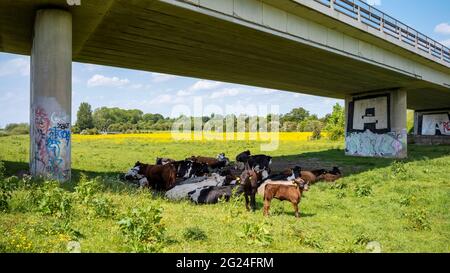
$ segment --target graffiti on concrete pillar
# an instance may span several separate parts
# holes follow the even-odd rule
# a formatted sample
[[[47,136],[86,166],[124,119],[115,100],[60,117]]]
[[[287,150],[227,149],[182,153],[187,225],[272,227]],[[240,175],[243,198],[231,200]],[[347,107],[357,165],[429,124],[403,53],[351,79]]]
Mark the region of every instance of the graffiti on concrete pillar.
[[[34,108],[34,122],[33,126],[34,134],[34,143],[32,159],[32,170],[33,174],[52,178],[63,181],[68,179],[70,175],[70,144],[71,136],[69,119],[65,113],[61,111],[55,111],[51,113],[48,113],[46,107],[38,106]]]
[[[346,155],[374,157],[401,157],[406,152],[407,142],[407,138],[406,129],[399,132],[393,132],[391,128],[390,111],[390,105],[391,95],[389,93],[355,98],[349,103],[346,138]]]
[[[399,134],[392,132],[384,134],[378,134],[371,132],[369,129],[362,133],[356,132],[352,133],[348,133],[346,139],[346,153],[349,155],[363,156],[374,157],[398,157],[402,152],[406,150],[407,142],[407,134],[405,129]]]
[[[422,117],[421,132],[419,132],[423,135],[427,135],[431,136],[436,135],[449,135],[450,137],[450,112],[442,112],[440,113],[435,113],[423,114]],[[420,124],[419,127],[420,129]]]

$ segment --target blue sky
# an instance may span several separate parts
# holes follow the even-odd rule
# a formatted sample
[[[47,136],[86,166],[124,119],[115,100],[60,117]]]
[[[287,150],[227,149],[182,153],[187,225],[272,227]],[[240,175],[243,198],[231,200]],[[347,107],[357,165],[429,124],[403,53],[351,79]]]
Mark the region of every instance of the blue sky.
[[[226,83],[208,81],[197,79],[101,66],[73,63],[73,120],[80,102],[88,102],[95,108],[103,106],[131,109],[139,109],[146,113],[160,113],[166,116],[171,115],[175,105],[182,104],[191,109],[196,99],[200,98],[205,106],[202,114],[207,115],[218,110],[214,105],[220,106],[223,111],[226,105],[230,106],[228,111],[238,114],[250,111],[247,106],[251,104],[256,106],[279,105],[279,113],[285,113],[296,107],[303,107],[312,113],[322,116],[330,112],[334,103],[343,101],[326,98]],[[450,46],[450,0],[367,0],[372,4],[406,24],[431,37]],[[4,127],[8,123],[29,121],[29,57],[9,54],[0,53],[0,127]]]

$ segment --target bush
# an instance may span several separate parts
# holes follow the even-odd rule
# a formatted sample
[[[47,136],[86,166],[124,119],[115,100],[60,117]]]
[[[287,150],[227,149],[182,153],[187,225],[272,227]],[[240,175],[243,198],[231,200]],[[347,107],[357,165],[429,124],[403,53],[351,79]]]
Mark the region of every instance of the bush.
[[[97,128],[93,128],[91,129],[86,129],[81,131],[80,134],[83,135],[98,135],[99,133],[98,129]]]
[[[357,186],[356,184],[355,192],[356,196],[360,197],[364,197],[368,196],[372,194],[372,189],[370,185],[358,184]]]
[[[413,210],[409,213],[405,213],[404,216],[408,219],[410,226],[413,230],[418,230],[418,231],[431,229],[431,226],[428,217],[428,211],[425,209],[416,209],[414,210]]]
[[[92,200],[88,205],[89,209],[97,216],[99,217],[108,218],[114,216],[116,212],[114,205],[111,200],[105,197],[100,196],[93,199]]]
[[[261,223],[262,224],[250,223],[244,223],[242,232],[239,232],[238,235],[241,238],[247,240],[248,245],[249,244],[253,244],[261,246],[266,246],[270,245],[273,241],[273,238],[269,230],[266,225],[267,224]]]
[[[158,206],[150,206],[143,208],[133,209],[118,222],[119,226],[127,241],[131,245],[133,252],[157,252],[161,250],[163,244],[165,229],[164,225],[161,223],[162,217],[162,208]]]
[[[183,233],[183,236],[185,240],[198,241],[202,241],[207,239],[207,236],[205,232],[199,228],[197,227],[189,227],[191,228],[186,228]]]
[[[0,212],[8,212],[9,210],[9,202],[12,196],[12,192],[13,190],[7,179],[4,179],[0,178]]]
[[[81,174],[81,176],[80,180],[78,184],[75,188],[75,193],[77,198],[81,203],[86,205],[90,203],[93,199],[95,194],[99,192],[101,188],[101,186],[98,180],[90,180],[85,174]]]
[[[38,188],[38,197],[37,195],[38,203],[38,211],[46,215],[56,216],[60,218],[68,218],[71,216],[72,204],[72,196],[68,192],[61,188],[59,182],[51,181],[45,181],[43,186]]]
[[[5,130],[9,135],[20,135],[29,134],[30,128],[28,124],[24,123],[18,123],[20,124],[12,123],[14,124],[10,124],[6,125]]]
[[[405,179],[407,176],[407,170],[404,162],[400,161],[395,161],[391,166],[391,173],[392,178],[396,178]]]

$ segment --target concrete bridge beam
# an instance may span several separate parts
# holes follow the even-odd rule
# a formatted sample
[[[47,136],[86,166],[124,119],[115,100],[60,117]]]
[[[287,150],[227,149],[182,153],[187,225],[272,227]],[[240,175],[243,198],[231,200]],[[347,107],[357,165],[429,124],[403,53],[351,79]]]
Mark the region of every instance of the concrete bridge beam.
[[[31,90],[30,128],[30,169],[32,176],[40,176],[61,181],[70,180],[71,174],[71,104],[72,50],[72,14],[64,10],[52,9],[43,9],[37,11],[35,19],[33,40],[31,56]]]
[[[403,158],[407,157],[407,91],[400,89],[398,90],[393,90],[376,92],[372,93],[358,94],[346,97],[346,155],[355,156],[372,157]]]

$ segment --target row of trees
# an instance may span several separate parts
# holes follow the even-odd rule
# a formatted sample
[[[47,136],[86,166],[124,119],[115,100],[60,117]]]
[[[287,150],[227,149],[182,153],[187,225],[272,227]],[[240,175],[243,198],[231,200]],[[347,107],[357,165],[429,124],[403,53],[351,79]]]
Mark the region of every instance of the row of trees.
[[[74,133],[92,134],[96,134],[100,132],[117,132],[126,133],[146,131],[156,131],[171,130],[173,124],[177,119],[172,119],[158,114],[144,113],[139,110],[128,110],[116,108],[101,107],[92,112],[92,107],[87,103],[81,103],[77,115],[77,120],[76,125],[72,129]],[[264,117],[236,116],[235,115],[223,116],[214,115],[201,117],[190,117],[193,130],[194,128],[194,119],[198,119],[203,125],[212,119],[217,120],[225,119],[229,120],[233,119],[236,131],[237,119],[241,118],[245,120],[246,128],[259,128],[258,120],[265,119],[270,123],[274,120],[279,120],[280,131],[291,132],[313,132],[314,138],[319,138],[322,130],[327,131],[332,139],[338,139],[344,136],[344,108],[336,103],[331,113],[322,118],[318,118],[317,115],[311,114],[303,108],[296,108],[284,115],[275,116],[271,115]]]

